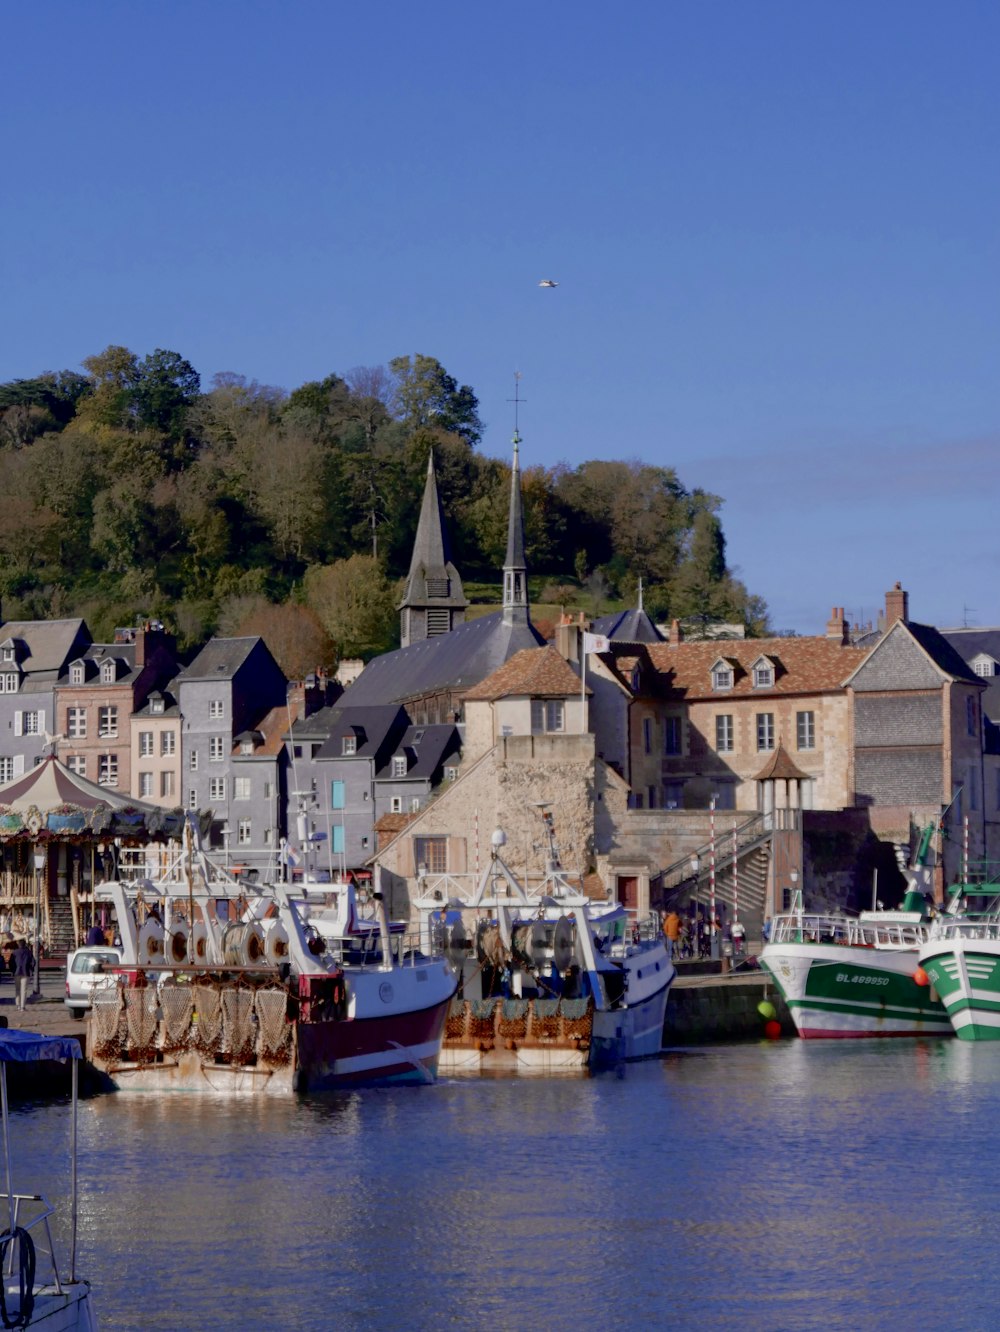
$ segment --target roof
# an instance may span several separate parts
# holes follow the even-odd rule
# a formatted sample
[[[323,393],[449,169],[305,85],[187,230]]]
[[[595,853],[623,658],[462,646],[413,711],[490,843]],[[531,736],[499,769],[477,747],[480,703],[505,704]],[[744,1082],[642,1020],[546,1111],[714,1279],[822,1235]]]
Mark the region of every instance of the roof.
[[[518,651],[541,645],[541,636],[532,624],[506,624],[500,610],[459,625],[446,634],[423,640],[373,659],[339,700],[342,706],[400,703],[448,690],[464,692],[484,679]]]
[[[27,655],[18,663],[22,670],[26,672],[48,671],[57,673],[62,670],[70,658],[78,649],[78,639],[82,633],[84,642],[90,641],[84,620],[78,618],[41,621],[7,621],[0,628],[0,640],[9,638],[22,641],[27,649]]]
[[[984,681],[968,666],[965,658],[939,630],[931,626],[905,621],[905,627],[924,650],[941,669],[956,679],[982,685]]]
[[[771,780],[807,780],[807,774],[798,768],[780,741],[776,748],[761,770],[757,773],[754,780],[758,781]]]
[[[411,821],[417,817],[418,812],[410,812],[408,813],[391,813],[383,814],[375,823],[375,831],[388,837],[396,837]]]
[[[178,680],[185,682],[234,676],[261,640],[258,636],[231,638],[212,638],[197,655],[192,663],[179,675]]]
[[[504,565],[505,569],[526,569],[523,510],[520,475],[518,439],[515,431],[509,511],[508,516],[508,538]]]
[[[383,766],[375,775],[376,780],[432,780],[447,755],[458,751],[461,742],[458,728],[449,722],[429,725],[409,726],[396,743],[395,747]],[[405,754],[408,762],[405,777],[394,776],[392,769],[392,759]]]
[[[432,451],[428,459],[427,475],[405,592],[400,607],[429,604],[463,608],[468,604],[464,596],[461,579],[452,561],[437,485]]]
[[[945,640],[955,649],[968,665],[981,656],[989,657],[1000,664],[1000,628],[968,628],[940,630]],[[983,695],[983,711],[992,721],[1000,721],[1000,674],[976,676],[987,688]]]
[[[730,640],[721,648],[719,642],[711,640],[652,644],[645,649],[651,662],[661,674],[671,694],[689,699],[833,692],[840,690],[846,677],[867,657],[869,650],[841,644],[840,640],[812,637]],[[733,687],[725,690],[712,690],[711,669],[721,655],[736,665]],[[751,667],[763,654],[775,663],[775,682],[767,688],[754,687]]]
[[[408,720],[402,708],[397,705],[388,704],[369,706],[342,706],[336,709],[328,735],[315,757],[321,759],[360,758],[377,759],[395,729],[402,733]],[[343,755],[343,738],[354,735],[357,746],[353,755]]]
[[[26,773],[0,786],[0,838],[35,837],[40,829],[64,838],[83,833],[114,835],[118,833],[141,837],[146,832],[179,835],[184,816],[180,810],[172,812],[100,786],[71,771],[52,755]]]
[[[643,609],[633,608],[600,617],[593,622],[592,631],[597,634],[601,634],[613,640],[629,643],[651,643],[665,641],[654,623]]]
[[[500,667],[466,693],[466,701],[493,700],[512,696],[527,696],[543,698],[565,697],[580,692],[580,679],[555,648],[548,646],[526,649],[518,652]]]
[[[254,738],[253,758],[274,757],[283,751],[287,722],[287,709],[283,706],[277,706],[268,711],[257,723],[256,727],[247,730],[234,738],[233,757],[252,757],[240,754],[242,741],[249,736]]]

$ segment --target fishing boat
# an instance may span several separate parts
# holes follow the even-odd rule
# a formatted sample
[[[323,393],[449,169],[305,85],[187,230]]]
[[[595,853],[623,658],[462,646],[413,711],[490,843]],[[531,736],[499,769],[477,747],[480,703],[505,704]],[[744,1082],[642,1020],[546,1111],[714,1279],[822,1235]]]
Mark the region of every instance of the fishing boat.
[[[491,859],[470,892],[456,875],[423,882],[418,905],[424,939],[437,933],[461,979],[449,1013],[441,1057],[441,1069],[453,1073],[577,1073],[611,1067],[661,1051],[666,1003],[676,973],[655,915],[640,923],[615,900],[594,901],[573,884],[550,854],[544,879],[533,891],[517,879],[500,854],[507,838],[499,829],[493,834]]]
[[[77,1203],[77,1125],[79,1041],[0,1028],[0,1099],[6,1191],[0,1202],[7,1215],[7,1228],[0,1236],[0,1313],[4,1327],[36,1327],[49,1332],[96,1332],[97,1326],[89,1283],[76,1277]],[[72,1071],[70,1181],[71,1202],[69,1268],[68,1275],[60,1272],[49,1222],[55,1211],[42,1194],[14,1192],[7,1076],[8,1063],[33,1063],[51,1060],[70,1061]]]
[[[965,873],[962,882],[950,889],[948,910],[939,917],[919,951],[919,963],[929,984],[939,996],[956,1035],[966,1041],[1000,1041],[1000,886],[994,869],[984,866]]]
[[[850,917],[842,913],[807,913],[802,909],[801,889],[792,911],[773,919],[770,937],[760,956],[760,965],[771,976],[785,1000],[799,1035],[804,1038],[846,1038],[884,1036],[950,1036],[951,1027],[942,1001],[929,986],[918,982],[918,951],[931,930],[921,893],[909,891],[900,911],[875,910]]]
[[[274,1095],[397,1082],[431,1082],[436,1077],[445,1021],[457,980],[445,957],[413,946],[400,923],[389,924],[380,892],[362,902],[354,882],[244,885],[199,846],[193,820],[177,862],[159,881],[115,882],[97,886],[96,895],[113,903],[122,942],[122,961],[92,993],[90,1053],[94,1066],[118,1090]]]

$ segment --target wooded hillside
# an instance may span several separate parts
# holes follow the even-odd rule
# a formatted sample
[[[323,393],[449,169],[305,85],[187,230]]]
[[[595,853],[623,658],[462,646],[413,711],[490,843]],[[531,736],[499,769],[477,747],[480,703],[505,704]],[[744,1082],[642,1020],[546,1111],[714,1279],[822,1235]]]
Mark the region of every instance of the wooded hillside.
[[[432,356],[407,356],[302,385],[290,392],[225,372],[204,392],[198,372],[180,354],[158,349],[143,357],[113,345],[83,362],[83,374],[65,371],[0,384],[0,591],[4,619],[84,615],[98,640],[142,615],[161,619],[176,632],[182,650],[217,633],[264,632],[287,672],[297,674],[347,655],[370,655],[395,645],[397,581],[408,567],[429,449],[433,448],[457,566],[474,598],[491,599],[505,551],[510,464],[478,452],[482,429],[475,392],[455,380]],[[594,460],[574,466],[523,469],[527,554],[534,597],[602,613],[621,599],[632,603],[638,578],[644,580],[646,608],[656,616],[744,622],[752,634],[767,631],[767,607],[727,571],[719,496],[686,489],[669,466]]]

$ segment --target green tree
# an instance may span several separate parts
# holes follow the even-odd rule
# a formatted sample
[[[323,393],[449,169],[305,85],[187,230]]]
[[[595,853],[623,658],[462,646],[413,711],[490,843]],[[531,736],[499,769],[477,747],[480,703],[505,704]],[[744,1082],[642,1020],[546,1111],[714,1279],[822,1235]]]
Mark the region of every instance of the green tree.
[[[394,412],[410,432],[431,428],[458,435],[471,447],[481,440],[483,427],[478,412],[478,400],[469,385],[460,386],[435,358],[418,354],[414,356],[400,356],[390,360],[389,367],[395,379]]]
[[[388,650],[395,641],[398,625],[396,588],[386,576],[377,560],[370,556],[357,554],[328,566],[312,566],[306,572],[303,585],[304,603],[313,611],[336,647],[339,657],[369,657]]]
[[[183,433],[186,414],[200,393],[200,377],[188,361],[175,352],[157,348],[139,363],[137,381],[132,394],[134,410],[140,425],[176,439]]]

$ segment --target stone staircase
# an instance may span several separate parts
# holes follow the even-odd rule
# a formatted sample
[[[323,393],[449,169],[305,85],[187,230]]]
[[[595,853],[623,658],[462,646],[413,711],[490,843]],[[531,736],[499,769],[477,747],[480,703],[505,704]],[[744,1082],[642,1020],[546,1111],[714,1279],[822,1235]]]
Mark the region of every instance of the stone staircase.
[[[767,895],[768,878],[772,849],[772,824],[766,815],[756,815],[735,830],[735,839],[730,835],[718,840],[715,847],[715,905],[725,907],[728,920],[732,919],[734,906],[738,903],[739,918],[746,926],[750,940],[759,939]],[[711,900],[711,846],[706,844],[693,855],[685,857],[651,879],[651,896],[660,906],[682,910],[695,901],[705,909]]]
[[[48,902],[48,938],[45,951],[51,956],[68,953],[76,947],[72,906],[70,898],[52,895]]]

